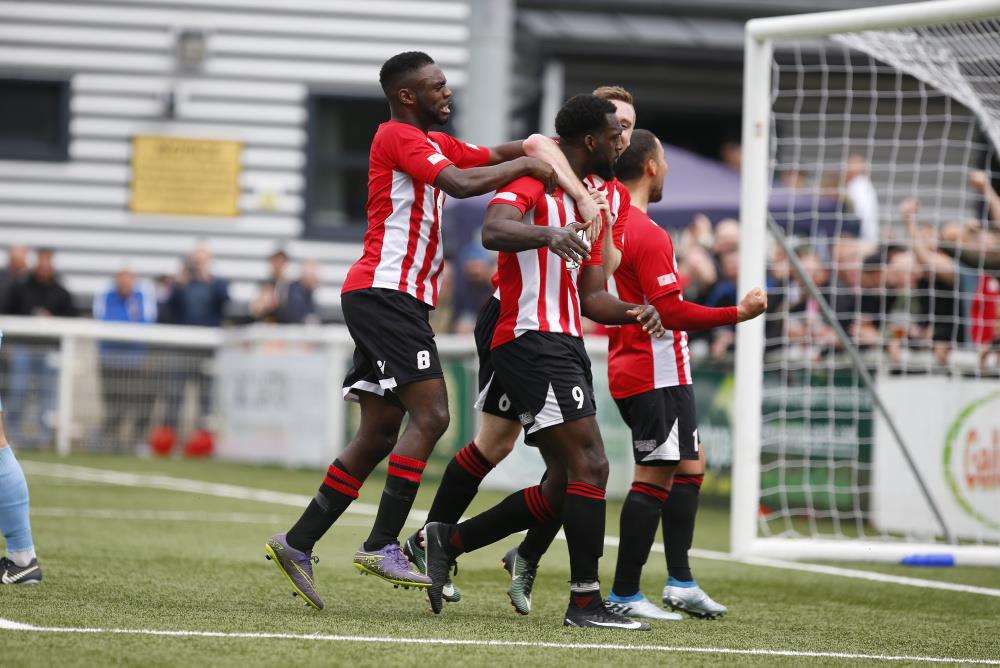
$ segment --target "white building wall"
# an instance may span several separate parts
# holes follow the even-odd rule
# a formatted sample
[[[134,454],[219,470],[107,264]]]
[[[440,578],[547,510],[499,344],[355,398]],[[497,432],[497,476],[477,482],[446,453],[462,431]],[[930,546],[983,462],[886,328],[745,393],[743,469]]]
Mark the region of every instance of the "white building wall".
[[[219,257],[216,269],[234,280],[234,297],[249,298],[254,281],[265,276],[264,256],[278,240],[295,239],[302,232],[305,184],[307,94],[311,88],[325,93],[379,95],[378,70],[384,59],[404,49],[426,50],[443,66],[453,87],[463,87],[469,59],[469,0],[57,0],[0,1],[0,76],[67,76],[72,84],[69,162],[0,161],[0,245],[44,243],[58,248],[57,266],[75,292],[88,294],[104,282],[115,264],[128,260],[141,274],[172,273],[178,267],[176,257],[201,237],[207,238]],[[244,141],[241,215],[234,219],[133,215],[128,210],[131,136],[138,134],[159,134]],[[358,245],[292,241],[292,254],[327,260],[321,302],[338,302],[337,289],[348,263],[358,255]],[[207,32],[207,53],[201,73],[174,79],[176,33],[189,28]],[[172,88],[178,92],[175,119],[163,119],[164,98]]]

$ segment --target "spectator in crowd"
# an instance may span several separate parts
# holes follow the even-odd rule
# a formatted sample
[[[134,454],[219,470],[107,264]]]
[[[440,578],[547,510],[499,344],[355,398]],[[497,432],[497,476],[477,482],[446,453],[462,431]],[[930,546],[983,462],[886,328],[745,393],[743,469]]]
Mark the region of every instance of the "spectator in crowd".
[[[737,141],[728,140],[722,143],[720,147],[719,154],[721,161],[728,167],[738,172],[741,168],[742,154],[741,144]]]
[[[315,260],[306,260],[301,266],[299,279],[289,284],[285,302],[280,304],[275,314],[277,322],[287,324],[318,324],[319,320],[316,310],[314,294],[320,283],[319,266]]]
[[[282,249],[278,249],[268,258],[269,268],[269,277],[261,285],[257,294],[251,302],[250,307],[251,314],[256,322],[279,322],[279,310],[282,304],[287,302],[287,295],[290,282],[286,275],[289,262],[289,255]]]
[[[15,442],[28,447],[47,445],[51,443],[55,419],[57,373],[47,347],[40,343],[18,342],[10,345],[10,391],[4,406],[8,419],[8,428]],[[29,275],[14,284],[9,295],[9,313],[16,315],[73,317],[77,314],[70,295],[55,273],[52,249],[42,248],[35,252],[35,263]],[[32,414],[37,408],[37,416]]]
[[[221,326],[229,298],[229,285],[227,280],[213,275],[211,270],[212,254],[207,245],[202,242],[189,255],[178,278],[174,282],[168,301],[170,311],[177,324],[211,327]]]
[[[959,341],[962,335],[962,327],[958,285],[958,269],[956,261],[938,248],[938,237],[933,225],[918,225],[919,201],[915,198],[909,198],[901,203],[900,212],[909,234],[918,267],[917,271],[919,276],[917,287],[921,295],[921,312],[932,342],[932,349],[935,361],[942,366],[947,364],[954,342]]]
[[[164,423],[152,431],[150,441],[157,452],[167,452],[172,449],[180,429],[180,414],[186,387],[193,381],[197,386],[198,408],[195,431],[188,436],[186,450],[194,442],[211,442],[212,438],[208,428],[208,420],[211,414],[212,378],[210,371],[211,355],[194,350],[158,350],[156,355],[162,359],[161,367],[167,369],[166,404]],[[207,244],[199,243],[185,260],[179,276],[173,281],[166,303],[172,322],[181,325],[211,327],[221,327],[229,299],[229,281],[212,274],[212,254]]]
[[[984,273],[980,277],[976,292],[970,307],[970,341],[976,346],[979,357],[980,370],[985,373],[989,370],[989,361],[991,357],[995,357],[997,365],[1000,366],[1000,330],[998,320],[1000,313],[1000,281],[997,277]]]
[[[711,289],[704,303],[708,306],[715,307],[723,307],[736,306],[738,302],[737,290],[739,274],[739,257],[738,250],[722,244],[721,248],[729,248],[719,258],[719,279]],[[713,359],[721,360],[730,352],[735,342],[735,326],[719,327],[712,330],[710,348],[710,354]],[[716,234],[716,246],[719,246],[719,238]]]
[[[176,277],[169,274],[162,274],[155,277],[154,282],[154,289],[157,306],[157,322],[161,324],[176,324],[178,321],[178,317],[174,312],[171,300],[176,282]]]
[[[880,240],[879,219],[879,203],[877,193],[869,174],[870,169],[867,161],[862,155],[853,154],[848,157],[845,167],[844,183],[846,188],[845,199],[850,212],[857,216],[860,223],[859,238],[871,244],[876,244]]]
[[[809,347],[815,356],[819,356],[830,346],[834,344],[835,338],[832,331],[824,319],[820,310],[818,301],[808,289],[805,282],[793,271],[793,280],[789,290],[789,315],[786,327],[788,340]],[[795,254],[805,273],[819,292],[820,297],[829,300],[829,271],[818,251],[813,246],[803,245],[795,248]]]
[[[99,347],[101,386],[103,409],[103,437],[116,451],[122,449],[121,429],[128,415],[134,414],[134,426],[130,433],[134,443],[145,439],[152,408],[159,389],[151,366],[148,345],[134,342],[102,341]],[[132,323],[155,323],[157,318],[155,293],[151,285],[145,283],[138,285],[133,271],[125,266],[116,273],[111,285],[105,290],[95,294],[93,305],[93,317],[101,321]]]
[[[731,218],[725,218],[717,222],[713,234],[712,251],[720,265],[720,270],[722,260],[726,255],[734,251],[738,251],[740,239],[739,221]]]
[[[76,315],[71,296],[56,275],[54,265],[54,250],[46,248],[36,250],[35,266],[25,280],[18,283],[12,291],[10,313],[18,315],[40,315],[66,317],[71,317]]]
[[[17,285],[28,276],[28,251],[26,247],[18,245],[12,245],[8,250],[8,262],[6,267],[0,274],[0,314],[7,314],[11,313],[13,294]]]
[[[456,282],[452,307],[452,319],[450,331],[466,334],[473,332],[480,309],[490,297],[494,290],[491,280],[497,266],[496,254],[484,248],[478,239],[463,246],[456,259]]]

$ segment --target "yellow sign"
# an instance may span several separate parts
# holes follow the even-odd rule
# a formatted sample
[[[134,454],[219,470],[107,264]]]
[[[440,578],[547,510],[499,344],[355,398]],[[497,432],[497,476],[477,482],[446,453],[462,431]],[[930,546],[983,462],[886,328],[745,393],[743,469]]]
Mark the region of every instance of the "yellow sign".
[[[130,208],[133,213],[198,215],[203,216],[238,216],[239,178],[242,143],[235,141],[206,140],[161,136],[135,136],[133,140],[132,175]]]

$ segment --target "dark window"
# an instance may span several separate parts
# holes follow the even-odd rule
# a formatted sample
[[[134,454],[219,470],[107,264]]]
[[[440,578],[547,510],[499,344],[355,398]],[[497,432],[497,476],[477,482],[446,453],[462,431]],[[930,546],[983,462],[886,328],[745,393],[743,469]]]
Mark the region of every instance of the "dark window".
[[[307,207],[306,236],[324,238],[360,239],[366,227],[365,208],[367,196],[368,161],[370,144],[378,125],[388,119],[388,106],[383,98],[352,98],[318,95],[312,95],[309,106],[309,152],[307,176]]]
[[[64,161],[68,159],[69,100],[70,91],[68,81],[46,81],[22,79],[0,79],[0,104],[2,108],[0,115],[0,159],[18,159]]]

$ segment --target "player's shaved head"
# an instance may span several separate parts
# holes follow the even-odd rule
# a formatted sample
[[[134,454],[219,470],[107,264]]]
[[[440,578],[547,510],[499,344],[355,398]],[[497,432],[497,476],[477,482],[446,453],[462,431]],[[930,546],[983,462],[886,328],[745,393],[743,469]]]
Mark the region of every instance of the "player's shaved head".
[[[658,152],[658,139],[653,133],[645,129],[636,129],[633,133],[629,147],[619,158],[615,166],[615,172],[619,179],[624,182],[635,181],[643,176],[647,161],[656,159]]]
[[[418,51],[407,51],[395,55],[384,62],[381,68],[379,79],[382,88],[387,97],[393,97],[400,88],[406,87],[413,75],[425,66],[435,62],[428,54]]]

